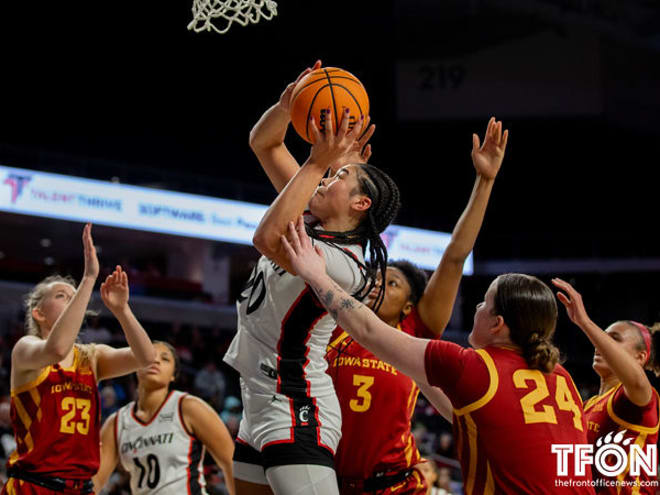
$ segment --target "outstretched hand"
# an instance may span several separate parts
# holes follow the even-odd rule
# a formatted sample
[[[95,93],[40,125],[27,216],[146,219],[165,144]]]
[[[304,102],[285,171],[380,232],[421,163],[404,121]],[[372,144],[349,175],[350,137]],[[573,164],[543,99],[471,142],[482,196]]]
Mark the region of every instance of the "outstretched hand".
[[[281,235],[281,241],[288,256],[292,267],[296,274],[302,278],[307,282],[311,282],[316,278],[325,274],[325,261],[322,252],[318,246],[313,246],[305,228],[305,224],[302,216],[300,216],[295,224],[291,221],[288,228],[289,241],[285,235]]]
[[[289,84],[287,86],[283,92],[280,97],[279,104],[280,108],[289,114],[291,101],[293,95],[293,91],[302,78],[313,71],[321,68],[321,61],[317,60],[311,68],[306,68],[296,79],[296,80]]]
[[[99,272],[99,263],[95,247],[93,241],[91,233],[92,223],[88,223],[84,226],[82,237],[84,252],[84,270],[83,277],[97,279]]]
[[[561,303],[565,306],[569,319],[581,328],[585,325],[591,322],[584,305],[581,294],[575,290],[571,284],[559,278],[553,278],[552,283],[557,287],[565,292],[557,292],[557,296]]]
[[[491,117],[488,124],[483,144],[480,145],[480,140],[477,134],[473,134],[473,147],[471,155],[474,166],[478,175],[491,180],[495,178],[501,166],[505,153],[508,137],[508,130],[502,131],[502,122],[496,121],[495,117]]]
[[[350,114],[348,109],[344,110],[336,135],[332,123],[333,118],[331,109],[329,108],[326,113],[326,125],[323,133],[319,130],[313,117],[310,118],[310,126],[313,143],[308,161],[328,167],[333,166],[343,160],[342,166],[346,164],[346,155],[359,145],[361,132],[363,127],[364,118],[360,117],[355,124],[349,131]]]
[[[114,314],[116,314],[124,309],[128,305],[129,295],[129,290],[127,274],[122,270],[121,266],[117,265],[113,273],[109,275],[100,287],[101,298],[108,309]]]
[[[331,175],[335,174],[339,169],[348,164],[367,163],[372,155],[372,149],[371,144],[367,144],[375,132],[376,124],[371,124],[371,120],[370,116],[367,116],[364,121],[363,129],[365,129],[361,136],[353,144],[352,148],[341,158],[330,166],[331,171]]]

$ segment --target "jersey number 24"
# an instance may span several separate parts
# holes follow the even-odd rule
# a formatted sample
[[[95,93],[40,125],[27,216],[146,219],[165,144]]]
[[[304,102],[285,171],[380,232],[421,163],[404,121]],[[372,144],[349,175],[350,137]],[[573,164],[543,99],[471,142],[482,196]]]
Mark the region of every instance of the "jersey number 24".
[[[516,388],[523,389],[534,388],[523,397],[520,402],[524,415],[525,424],[542,423],[558,424],[555,408],[551,405],[546,404],[536,408],[538,404],[550,395],[546,378],[540,370],[520,369],[513,373],[514,384]],[[580,409],[574,400],[564,376],[557,375],[556,379],[555,400],[556,405],[559,410],[573,413],[573,424],[576,429],[583,432],[582,417]]]

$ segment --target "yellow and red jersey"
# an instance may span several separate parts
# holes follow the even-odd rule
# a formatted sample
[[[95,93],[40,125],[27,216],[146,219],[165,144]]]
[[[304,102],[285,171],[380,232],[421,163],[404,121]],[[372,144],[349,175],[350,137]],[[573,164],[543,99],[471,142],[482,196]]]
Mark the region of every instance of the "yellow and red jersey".
[[[644,452],[646,445],[657,445],[660,416],[660,401],[657,393],[654,389],[651,401],[645,406],[641,407],[632,403],[625,394],[623,386],[619,384],[603,394],[590,398],[586,403],[584,408],[588,431],[588,441],[593,444],[595,449],[597,440],[604,437],[611,432],[626,431],[618,444],[637,444]],[[629,473],[630,463],[625,471],[615,479],[619,481],[611,486],[599,486],[596,491],[603,494],[656,494],[656,487],[647,482],[655,480],[642,469],[639,476],[634,477]],[[615,478],[606,478],[594,468],[594,478],[602,477],[614,481]]]
[[[72,367],[64,368],[57,364],[46,367],[38,378],[11,391],[10,413],[17,447],[9,458],[8,466],[41,475],[75,480],[91,478],[98,470],[100,453],[100,407],[96,380],[90,365],[82,360],[80,350],[75,346]]]
[[[335,458],[335,467],[339,477],[355,479],[368,479],[377,473],[402,471],[419,463],[420,456],[411,431],[411,420],[419,390],[414,381],[387,363],[379,359],[355,341],[338,326],[330,342],[326,358],[328,362],[328,372],[332,378],[340,402],[342,415],[342,437]],[[434,337],[421,321],[418,312],[414,309],[398,326],[400,330],[413,336],[429,338]],[[425,493],[426,488],[422,482],[419,493]]]
[[[551,444],[583,444],[587,443],[586,426],[580,397],[568,372],[558,364],[551,374],[529,368],[523,357],[511,348],[492,347],[476,350],[443,341],[430,341],[426,349],[425,364],[429,384],[442,388],[454,406],[453,425],[459,460],[461,464],[466,495],[501,493],[565,494],[571,493],[593,494],[593,488],[574,485],[590,483],[591,477],[590,465],[586,467],[585,476],[558,477],[556,455],[551,452]],[[566,482],[571,480],[577,482],[572,486]]]

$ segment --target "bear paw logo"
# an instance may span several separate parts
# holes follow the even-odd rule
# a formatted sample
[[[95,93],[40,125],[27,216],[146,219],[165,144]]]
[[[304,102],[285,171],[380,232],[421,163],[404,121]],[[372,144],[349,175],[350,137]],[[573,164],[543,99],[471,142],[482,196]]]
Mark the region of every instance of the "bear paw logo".
[[[599,448],[605,444],[618,444],[624,446],[628,446],[633,440],[633,438],[628,438],[624,440],[623,439],[627,430],[623,430],[614,435],[614,432],[610,432],[603,437],[599,437],[596,442],[596,447]]]

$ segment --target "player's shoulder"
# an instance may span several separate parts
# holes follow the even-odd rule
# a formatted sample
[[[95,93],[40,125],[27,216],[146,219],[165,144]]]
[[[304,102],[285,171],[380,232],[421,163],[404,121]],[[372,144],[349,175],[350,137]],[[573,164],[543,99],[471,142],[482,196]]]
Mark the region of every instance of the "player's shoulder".
[[[181,413],[185,416],[189,414],[199,414],[208,413],[209,411],[214,412],[214,410],[206,401],[199,397],[185,392],[178,391],[178,401]]]
[[[24,335],[18,339],[14,345],[12,350],[12,354],[20,352],[24,347],[38,342],[42,342],[44,340],[34,335]]]
[[[570,373],[559,363],[557,363],[552,373],[564,376],[569,376],[570,378]]]
[[[112,413],[107,417],[103,424],[103,428],[110,427],[114,427],[118,420],[123,408],[127,406],[123,406],[123,407]]]

